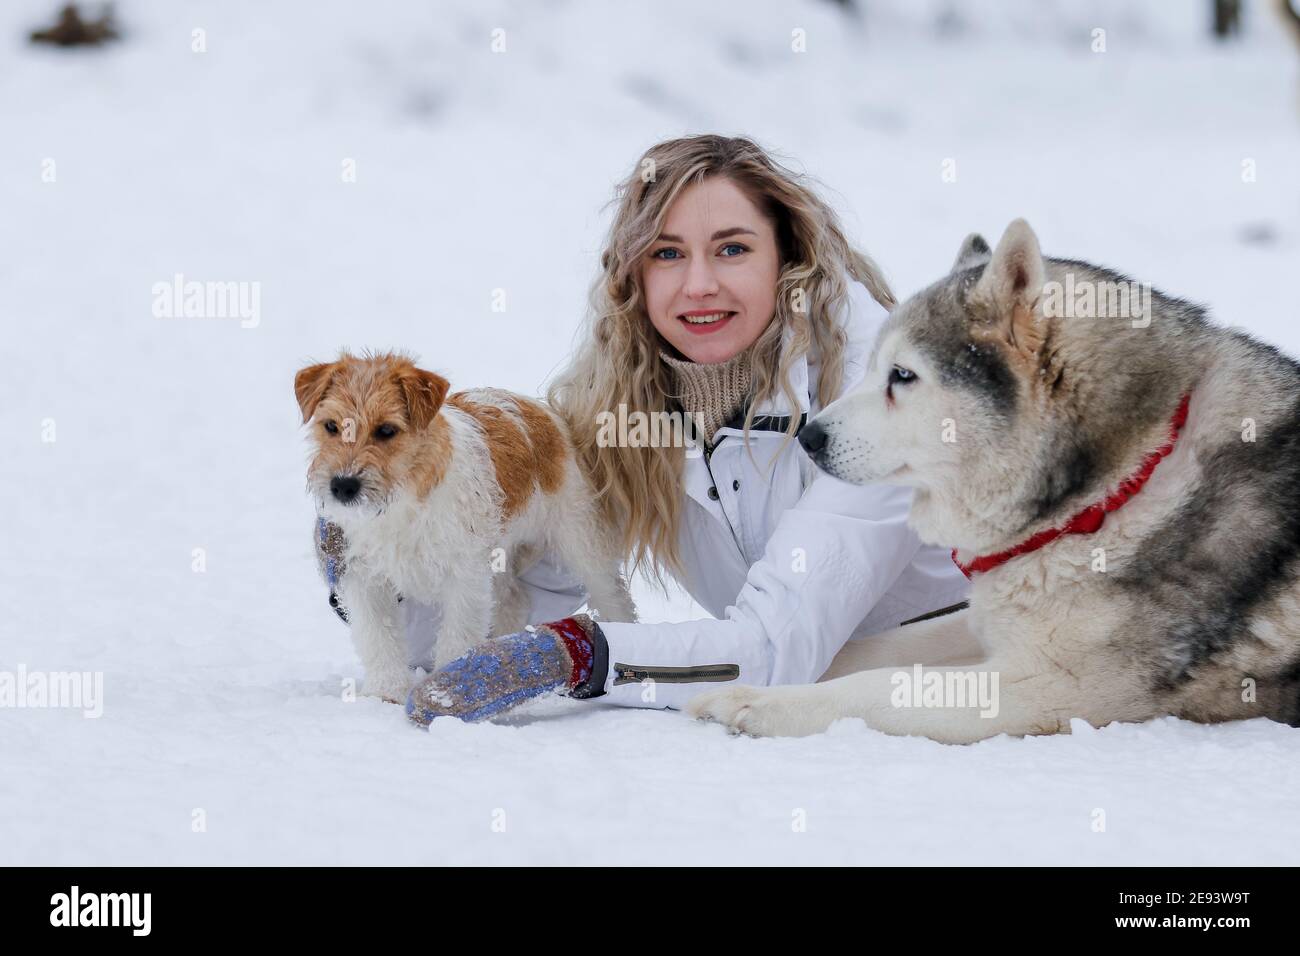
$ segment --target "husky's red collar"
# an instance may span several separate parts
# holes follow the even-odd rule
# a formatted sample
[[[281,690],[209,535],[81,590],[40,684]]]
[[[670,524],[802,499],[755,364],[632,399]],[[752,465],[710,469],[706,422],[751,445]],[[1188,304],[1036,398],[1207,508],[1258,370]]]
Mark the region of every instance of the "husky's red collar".
[[[957,559],[957,551],[953,550],[953,560],[968,579],[974,574],[987,572],[1014,558],[1033,552],[1064,535],[1094,533],[1101,528],[1106,514],[1117,510],[1142,489],[1159,463],[1171,453],[1187,418],[1190,394],[1183,396],[1171,421],[1168,442],[1146,456],[1137,470],[1120,484],[1114,493],[1076,514],[1064,525],[1040,531],[1016,546],[994,554],[979,556],[964,564]]]

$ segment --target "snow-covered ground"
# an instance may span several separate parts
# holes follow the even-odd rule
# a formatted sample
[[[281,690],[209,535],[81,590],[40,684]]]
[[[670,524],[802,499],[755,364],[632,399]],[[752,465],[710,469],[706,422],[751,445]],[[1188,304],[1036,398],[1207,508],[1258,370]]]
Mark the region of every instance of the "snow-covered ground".
[[[359,668],[344,627],[326,607],[308,539],[312,510],[303,490],[306,452],[290,384],[295,370],[342,347],[407,347],[460,385],[488,383],[534,393],[563,358],[580,317],[614,183],[654,140],[703,130],[751,134],[821,180],[854,235],[906,294],[946,270],[963,235],[1027,216],[1049,252],[1114,264],[1300,355],[1294,280],[1300,259],[1300,56],[1254,3],[1242,42],[1216,50],[1203,37],[1208,3],[868,3],[869,16],[849,18],[830,3],[506,3],[120,1],[126,41],[98,52],[30,48],[25,32],[49,19],[53,0],[9,0],[0,18],[0,670],[102,672],[103,716],[64,709],[0,709],[0,863],[676,863],[1300,863],[1300,732],[1264,721],[1205,727],[1170,719],[1040,739],[997,739],[962,749],[880,735],[851,720],[806,740],[738,739],[679,715],[552,699],[503,724],[409,727],[400,708],[340,693]],[[175,277],[261,283],[258,321],[155,317],[152,288]],[[648,619],[680,619],[699,610],[641,588],[638,601]]]

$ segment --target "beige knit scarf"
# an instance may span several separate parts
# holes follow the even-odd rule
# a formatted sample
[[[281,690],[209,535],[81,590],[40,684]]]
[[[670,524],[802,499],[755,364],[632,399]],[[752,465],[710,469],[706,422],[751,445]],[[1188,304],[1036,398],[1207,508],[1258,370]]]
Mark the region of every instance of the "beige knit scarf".
[[[677,358],[661,349],[660,356],[673,372],[677,400],[682,411],[690,414],[699,434],[711,450],[715,433],[738,411],[744,408],[750,392],[751,370],[748,350],[743,351],[728,361],[712,364],[703,364]]]

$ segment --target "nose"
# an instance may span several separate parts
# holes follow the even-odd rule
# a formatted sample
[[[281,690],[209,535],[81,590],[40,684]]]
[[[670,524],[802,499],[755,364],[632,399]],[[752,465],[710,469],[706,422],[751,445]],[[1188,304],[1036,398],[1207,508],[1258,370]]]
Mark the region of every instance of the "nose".
[[[361,483],[359,479],[353,476],[336,475],[331,479],[330,490],[334,497],[342,503],[347,504],[357,497],[361,488]]]
[[[695,299],[714,295],[718,292],[719,286],[714,271],[707,257],[697,257],[693,258],[689,265],[685,287],[683,291],[688,298]]]
[[[798,441],[810,457],[814,457],[825,449],[827,442],[827,434],[824,428],[820,423],[814,421],[808,423],[801,428],[797,434]]]

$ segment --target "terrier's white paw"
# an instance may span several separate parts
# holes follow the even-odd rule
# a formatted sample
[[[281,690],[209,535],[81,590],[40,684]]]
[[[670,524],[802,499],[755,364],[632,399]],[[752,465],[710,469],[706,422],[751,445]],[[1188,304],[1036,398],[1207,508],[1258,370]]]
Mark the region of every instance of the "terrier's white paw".
[[[366,675],[362,689],[363,696],[375,697],[404,706],[413,683],[412,676],[409,670],[404,669],[400,672],[379,672]]]
[[[827,722],[820,720],[807,700],[802,688],[771,688],[741,686],[724,690],[708,692],[693,698],[686,706],[686,713],[699,719],[720,723],[732,733],[754,736],[801,736],[826,730]]]

